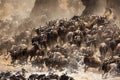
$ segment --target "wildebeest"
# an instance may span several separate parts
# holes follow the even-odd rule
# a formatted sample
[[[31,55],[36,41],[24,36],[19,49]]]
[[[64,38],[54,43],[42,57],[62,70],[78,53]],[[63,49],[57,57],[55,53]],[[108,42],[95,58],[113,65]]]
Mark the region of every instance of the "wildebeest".
[[[74,32],[68,32],[66,36],[68,43],[73,44],[74,34]]]
[[[75,80],[73,78],[68,76],[65,74],[64,74],[60,76],[60,80]]]
[[[116,70],[119,70],[118,65],[119,67],[118,63],[119,65],[119,59],[109,58],[111,59],[104,60],[102,65],[101,68],[103,71],[102,77],[104,78],[108,77],[108,74],[112,73],[113,70],[117,72],[115,73],[119,72]]]
[[[120,43],[119,43],[116,48],[115,51],[114,55],[120,56]]]
[[[31,74],[28,79],[29,80],[34,80],[38,78],[38,74]]]
[[[12,50],[8,51],[10,52],[10,54],[12,61],[11,62],[12,64],[15,63],[16,60],[24,60],[22,59],[26,60],[27,60],[27,59],[29,55],[27,53],[27,48],[21,49],[21,48],[17,50]]]
[[[84,60],[85,68],[85,73],[89,67],[94,68],[100,68],[101,64],[102,64],[100,59],[98,58],[97,58],[90,56],[85,56]]]
[[[39,49],[39,47],[38,43],[34,43],[32,48],[29,50],[27,50],[27,54],[31,55],[30,56],[30,62],[34,56],[35,59],[36,54]]]
[[[79,48],[81,46],[82,40],[80,36],[78,35],[77,34],[74,38],[74,42]]]
[[[104,59],[107,53],[108,49],[108,47],[106,43],[101,43],[99,49],[101,56],[102,59]]]

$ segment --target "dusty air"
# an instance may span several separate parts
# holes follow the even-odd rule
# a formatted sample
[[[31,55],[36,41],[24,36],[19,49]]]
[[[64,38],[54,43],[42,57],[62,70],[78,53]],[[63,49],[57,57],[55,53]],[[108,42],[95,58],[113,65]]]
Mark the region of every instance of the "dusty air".
[[[120,0],[0,0],[0,80],[120,80],[120,13]]]

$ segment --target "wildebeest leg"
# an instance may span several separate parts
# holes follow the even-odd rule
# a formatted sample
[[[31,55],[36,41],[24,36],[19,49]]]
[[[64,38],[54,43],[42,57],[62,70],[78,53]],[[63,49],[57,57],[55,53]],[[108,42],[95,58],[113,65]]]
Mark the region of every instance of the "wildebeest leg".
[[[102,74],[102,78],[104,78],[105,72]]]
[[[110,55],[112,59],[115,54],[115,51],[110,51]]]
[[[42,43],[40,43],[40,47],[42,50]]]
[[[104,72],[102,75],[102,78],[105,79],[107,78],[108,75],[109,74]]]
[[[79,47],[81,47],[81,41],[77,44],[79,44]]]
[[[90,47],[91,43],[92,42],[87,42],[86,45],[88,47]]]
[[[66,41],[65,42],[65,37],[63,35],[61,38],[61,45],[63,45]]]
[[[106,79],[113,70],[115,68],[111,68],[108,72],[104,72],[102,76],[102,78],[105,78]]]
[[[46,42],[43,42],[43,45],[45,49],[47,49],[47,45]]]
[[[96,51],[97,46],[97,42],[95,40],[93,43],[93,44]]]
[[[85,64],[84,71],[85,73],[89,67],[86,65]]]
[[[12,59],[11,64],[14,64],[15,61],[13,60]]]
[[[104,59],[105,57],[105,53],[103,52],[101,52],[101,59]]]
[[[9,56],[10,58],[10,53],[7,53],[6,57],[5,55],[5,60],[8,60]]]
[[[13,60],[12,59],[11,63],[15,68],[15,61],[17,60]]]
[[[30,56],[30,62],[32,60],[33,56]]]
[[[77,41],[76,43],[79,48],[81,46],[81,42]]]

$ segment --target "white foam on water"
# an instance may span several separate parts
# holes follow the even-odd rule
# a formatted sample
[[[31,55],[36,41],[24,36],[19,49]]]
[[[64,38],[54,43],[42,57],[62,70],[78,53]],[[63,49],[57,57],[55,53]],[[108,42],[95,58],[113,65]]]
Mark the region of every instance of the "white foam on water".
[[[84,69],[82,65],[81,68],[80,66],[78,70],[73,70],[74,72],[73,73],[71,72],[72,70],[68,69],[68,68],[63,71],[61,71],[61,72],[57,70],[53,70],[49,72],[45,72],[47,71],[43,72],[39,71],[34,68],[31,67],[28,69],[31,71],[27,71],[29,72],[26,74],[27,79],[29,76],[29,75],[34,74],[46,74],[47,75],[51,72],[52,72],[60,76],[61,75],[67,73],[67,75],[72,77],[76,80],[120,80],[120,77],[112,77],[112,75],[108,76],[108,78],[104,79],[102,77],[102,73],[100,73],[93,71],[94,72],[90,71],[84,72]],[[27,67],[28,67],[28,66],[27,65]],[[26,70],[27,70],[27,69],[26,68]],[[31,70],[30,69],[31,68]]]

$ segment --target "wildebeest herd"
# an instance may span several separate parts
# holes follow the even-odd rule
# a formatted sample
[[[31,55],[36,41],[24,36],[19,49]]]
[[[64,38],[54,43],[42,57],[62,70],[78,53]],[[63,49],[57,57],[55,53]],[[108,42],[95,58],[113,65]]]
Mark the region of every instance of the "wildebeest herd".
[[[117,76],[120,72],[120,28],[110,20],[108,20],[108,17],[104,16],[75,16],[68,20],[64,19],[50,21],[44,26],[42,26],[33,30],[35,31],[34,36],[31,37],[31,48],[27,48],[29,47],[25,44],[23,44],[20,46],[12,45],[12,48],[7,50],[8,54],[11,58],[11,64],[15,64],[14,65],[20,61],[25,61],[26,63],[31,62],[32,65],[36,65],[40,67],[44,68],[43,64],[49,69],[53,68],[61,70],[65,67],[67,67],[71,65],[73,68],[77,69],[78,61],[79,63],[82,59],[83,56],[83,61],[81,65],[85,64],[84,70],[85,68],[85,72],[90,68],[94,68],[104,72],[103,77],[106,77],[111,71],[115,70]],[[42,80],[47,80],[45,79],[39,79]],[[65,79],[60,79],[63,80]]]
[[[66,74],[62,74],[61,76],[58,75],[53,73],[45,74],[32,74],[27,77],[29,78],[26,78],[26,73],[27,73],[29,72],[24,69],[24,68],[20,71],[15,72],[17,73],[13,73],[9,71],[3,72],[0,73],[0,79],[3,80],[74,80],[74,79]]]

